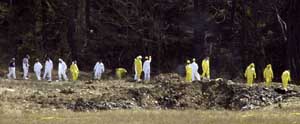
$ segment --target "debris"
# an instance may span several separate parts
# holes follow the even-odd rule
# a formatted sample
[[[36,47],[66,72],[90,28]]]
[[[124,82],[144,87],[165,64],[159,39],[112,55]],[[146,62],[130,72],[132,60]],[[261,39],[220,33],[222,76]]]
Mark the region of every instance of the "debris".
[[[51,85],[38,83],[34,85],[21,85],[17,82],[9,84],[4,84],[14,88],[14,92],[11,92],[4,87],[0,88],[0,100],[5,101],[9,100],[19,102],[23,100],[27,100],[23,103],[33,104],[30,107],[34,106],[42,108],[56,109],[69,109],[75,111],[88,111],[99,110],[122,109],[136,109],[134,108],[151,109],[214,109],[245,110],[258,109],[262,107],[268,106],[276,103],[280,103],[294,97],[300,97],[300,92],[293,90],[283,91],[285,90],[280,89],[280,84],[274,84],[274,87],[269,89],[256,85],[250,88],[244,84],[224,79],[197,81],[191,83],[187,83],[177,74],[160,74],[148,83],[127,82],[124,80],[115,80],[98,83],[92,83],[88,81],[91,85],[86,85],[88,82],[80,82],[75,85],[66,84],[63,88],[59,85]],[[292,85],[291,89],[297,89],[297,86]]]
[[[87,81],[86,80],[85,84],[93,84],[93,81],[91,80]]]
[[[87,101],[81,98],[80,98],[76,100],[75,104],[67,104],[67,108],[76,111],[81,111],[98,110],[103,110],[120,109],[129,109],[138,108],[138,107],[134,102],[128,101],[111,102],[97,101],[92,101],[94,100]]]
[[[72,94],[75,93],[74,89],[70,88],[68,88],[60,90],[60,93],[68,95],[68,94]]]

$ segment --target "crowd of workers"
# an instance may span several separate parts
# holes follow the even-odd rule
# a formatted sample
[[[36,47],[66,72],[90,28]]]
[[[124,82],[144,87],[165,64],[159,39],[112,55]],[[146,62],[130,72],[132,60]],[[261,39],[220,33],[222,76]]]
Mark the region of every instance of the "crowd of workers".
[[[52,77],[53,65],[53,61],[48,57],[45,62],[44,68],[39,59],[36,59],[33,69],[34,72],[37,80],[42,80],[52,81]],[[58,81],[63,81],[61,80],[67,81],[69,80],[67,74],[68,67],[66,63],[65,63],[63,59],[59,58],[58,61]],[[93,72],[94,72],[94,79],[99,80],[101,79],[101,75],[104,73],[105,69],[104,65],[100,59],[96,64],[95,64]],[[28,55],[26,55],[23,59],[22,65],[23,69],[23,78],[26,80],[30,79],[29,78],[29,69],[30,65],[29,62],[30,56]],[[12,58],[9,63],[8,73],[7,75],[8,79],[16,79],[16,62],[15,58]],[[77,61],[75,59],[70,66],[70,69],[69,69],[71,73],[72,79],[74,81],[78,80],[79,74],[79,69],[77,65]],[[44,69],[43,79],[41,76],[43,67]]]
[[[187,63],[185,68],[186,72],[186,79],[185,77],[186,82],[191,82],[197,80],[201,80],[201,78],[198,72],[198,64],[196,63],[196,59],[193,59],[193,60],[192,64],[190,60],[187,60]],[[255,64],[253,63],[251,63],[246,69],[244,75],[247,81],[247,85],[250,87],[254,86],[253,85],[253,83],[256,78]],[[264,70],[263,75],[263,76],[265,80],[265,84],[266,88],[270,88],[271,86],[272,81],[274,77],[274,76],[271,64],[268,64]],[[202,62],[202,70],[203,72],[201,76],[202,76],[202,78],[210,79],[210,72],[209,57],[206,57]],[[284,90],[287,90],[288,88],[288,84],[291,80],[290,72],[291,71],[287,70],[283,72],[281,77],[282,81],[282,86]]]
[[[192,82],[196,80],[200,81],[201,78],[210,80],[210,61],[209,57],[204,58],[202,61],[202,74],[200,75],[198,71],[199,67],[197,63],[195,58],[191,61],[187,59],[187,63],[185,67],[186,74],[185,78],[186,82]],[[135,81],[141,81],[141,76],[143,72],[144,81],[150,81],[151,67],[152,56],[146,56],[144,62],[142,61],[143,57],[138,55],[134,60],[134,69],[135,73],[134,78]],[[246,69],[244,75],[247,81],[247,85],[252,88],[253,83],[256,78],[255,64],[251,63]],[[58,82],[63,80],[68,81],[67,71],[68,67],[66,63],[60,57],[58,60]],[[272,79],[273,81],[274,76],[271,64],[268,64],[263,72],[263,76],[265,80],[266,89],[267,88],[271,87]],[[43,79],[45,80],[52,81],[52,76],[53,64],[52,60],[48,57],[45,62]],[[100,80],[102,75],[105,71],[105,67],[102,61],[100,59],[95,65],[93,70],[94,74],[93,76],[95,80]],[[26,80],[30,79],[28,78],[30,64],[29,63],[30,56],[26,55],[23,59],[22,65],[23,69],[23,78]],[[15,58],[12,58],[9,64],[9,68],[8,79],[16,79],[16,69]],[[77,61],[72,61],[70,68],[72,79],[74,81],[78,80],[79,74],[79,69],[77,65]],[[288,87],[288,82],[291,81],[290,72],[291,71],[287,70],[282,73],[281,80],[282,78],[282,86],[285,91]],[[43,66],[37,58],[33,68],[35,73],[37,80],[42,80],[41,75],[42,70]],[[124,68],[116,68],[116,75],[118,79],[121,79],[128,71]]]
[[[246,77],[248,86],[252,87],[254,80],[255,78],[256,80],[255,64],[253,63],[251,63],[246,69],[244,76]],[[272,66],[271,64],[268,64],[265,68],[263,72],[263,76],[265,80],[265,84],[268,89],[271,85],[272,81],[274,77]],[[291,81],[291,77],[290,72],[289,70],[285,70],[282,74],[281,76],[282,82],[282,86],[284,90],[287,90],[289,81]]]

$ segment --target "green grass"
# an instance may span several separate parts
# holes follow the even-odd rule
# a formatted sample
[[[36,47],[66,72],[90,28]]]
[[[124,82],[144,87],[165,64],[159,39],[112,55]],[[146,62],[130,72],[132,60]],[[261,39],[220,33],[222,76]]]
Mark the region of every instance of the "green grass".
[[[4,114],[0,115],[0,123],[3,124],[102,124],[100,123],[107,124],[296,124],[300,123],[300,109],[296,110],[288,110],[277,109],[273,110],[260,110],[243,112],[225,111],[212,111],[190,110],[183,111],[167,110],[125,110],[107,111],[95,112],[77,113],[68,111],[52,112],[46,113],[24,114],[18,113],[20,114]]]

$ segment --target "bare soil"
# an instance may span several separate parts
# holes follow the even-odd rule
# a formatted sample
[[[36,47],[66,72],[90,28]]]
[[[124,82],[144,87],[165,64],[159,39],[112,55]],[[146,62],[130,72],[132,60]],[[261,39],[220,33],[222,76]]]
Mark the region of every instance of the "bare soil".
[[[146,109],[150,110],[165,109],[183,110],[190,109],[228,110],[247,110],[265,108],[269,106],[282,107],[279,105],[291,100],[296,100],[300,97],[299,92],[299,86],[291,85],[288,92],[281,90],[281,83],[273,83],[273,87],[269,89],[264,88],[263,83],[257,84],[251,88],[247,87],[244,83],[237,83],[229,80],[219,79],[208,81],[199,81],[190,83],[186,83],[181,77],[176,74],[164,74],[157,76],[150,82],[134,82],[127,80],[110,80],[92,81],[64,82],[54,82],[14,80],[0,80],[0,107],[2,112],[7,112],[11,111],[16,112],[30,112],[48,110],[54,110],[67,109],[73,111],[93,111],[104,110],[127,109]]]

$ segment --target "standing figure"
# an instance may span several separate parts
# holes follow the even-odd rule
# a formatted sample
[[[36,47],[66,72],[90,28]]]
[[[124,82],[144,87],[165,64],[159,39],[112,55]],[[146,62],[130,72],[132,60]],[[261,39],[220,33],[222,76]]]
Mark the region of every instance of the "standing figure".
[[[185,78],[186,82],[192,82],[192,68],[190,62],[190,60],[187,60],[187,63],[185,67],[186,73],[186,77]]]
[[[142,60],[142,56],[138,56],[135,60],[134,62],[135,70],[135,79],[134,77],[135,81],[140,81],[141,79],[141,74],[143,70],[143,69],[142,65],[143,67]]]
[[[38,81],[39,80],[40,82],[41,78],[41,71],[43,67],[43,66],[39,61],[39,59],[36,59],[36,61],[34,65],[34,71],[36,75]]]
[[[30,66],[29,62],[30,56],[28,55],[26,55],[24,59],[23,57],[22,68],[23,66],[23,78],[26,80],[30,79],[29,78],[29,66]]]
[[[143,57],[142,56],[138,56],[135,61],[134,63],[135,71],[135,75],[136,79],[134,80],[138,81],[141,81],[141,77],[143,69],[143,64],[142,59]]]
[[[264,70],[263,77],[264,75],[265,83],[266,87],[269,88],[271,86],[272,80],[274,77],[272,68],[271,64],[268,64],[266,68]]]
[[[134,60],[134,64],[133,62],[134,68],[134,72],[135,76],[134,74],[134,79],[136,82],[137,78],[137,70],[136,66],[137,68],[136,64],[138,60],[138,58],[137,56]]]
[[[145,57],[146,60],[143,65],[144,79],[146,81],[150,81],[151,66],[152,57],[150,55],[149,57]]]
[[[136,65],[138,58],[137,60],[137,56],[134,60],[133,67],[134,65],[134,79],[136,82],[137,78],[137,70]]]
[[[59,57],[58,71],[59,82],[60,81],[62,81],[62,76],[64,80],[67,81],[68,81],[68,78],[66,74],[68,66],[67,68],[67,66],[65,62],[60,58]]]
[[[200,78],[201,78],[199,72],[198,74],[198,69],[199,67],[197,63],[196,64],[196,60],[197,59],[193,58],[193,61],[191,65],[192,69],[192,81],[198,80],[199,82]]]
[[[9,64],[9,69],[8,67],[9,73],[7,75],[8,79],[16,79],[16,71],[15,58],[12,58]]]
[[[48,57],[45,63],[45,68],[43,78],[45,80],[52,81],[52,76],[53,64],[52,60]]]
[[[204,77],[208,79],[210,79],[210,70],[209,57],[206,57],[202,62],[202,71],[203,69],[202,77]]]
[[[72,75],[72,79],[73,81],[77,81],[78,79],[79,73],[79,69],[77,65],[77,61],[73,61],[70,67],[70,71]]]
[[[105,68],[105,67],[102,61],[103,60],[101,60],[97,62],[94,67],[94,79],[99,80],[101,79],[103,72],[104,74]]]
[[[247,81],[247,85],[251,87],[253,86],[253,82],[255,78],[256,79],[255,64],[253,63],[251,63],[247,68],[244,75],[246,77]]]
[[[291,81],[290,71],[288,70],[287,70],[283,72],[281,78],[282,80],[282,84],[285,91],[289,90],[288,89],[288,85],[289,81]]]

